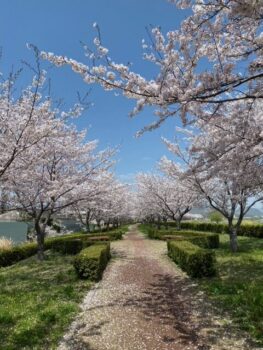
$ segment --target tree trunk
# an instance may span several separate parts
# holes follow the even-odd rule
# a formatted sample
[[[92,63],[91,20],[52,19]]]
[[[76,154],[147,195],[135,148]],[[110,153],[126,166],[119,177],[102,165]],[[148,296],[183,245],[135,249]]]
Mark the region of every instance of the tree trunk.
[[[90,214],[86,213],[86,217],[85,224],[86,230],[89,234],[91,230],[90,231],[90,227],[89,218],[90,220],[89,215]]]
[[[109,231],[109,227],[111,226],[109,226],[110,224],[109,220],[108,222],[107,220],[106,226],[106,230]]]
[[[176,222],[176,228],[177,230],[181,230],[181,219],[177,219]]]
[[[164,217],[163,219],[166,231],[167,229],[168,231],[168,220]]]
[[[160,230],[161,228],[161,221],[159,216],[158,215],[157,224],[157,229]]]
[[[41,227],[38,221],[36,222],[35,223],[35,228],[37,235],[37,240],[38,250],[37,254],[38,260],[43,261],[45,257],[44,254],[44,242],[45,236],[44,231]]]
[[[232,233],[230,233],[230,246],[231,250],[233,253],[237,252],[238,247],[237,242],[237,235],[235,230],[234,229]]]
[[[118,228],[118,219],[114,219],[113,223],[113,227],[116,228]]]
[[[230,238],[230,248],[233,253],[237,252],[238,248],[237,235],[237,229],[235,228],[231,228],[229,232]]]

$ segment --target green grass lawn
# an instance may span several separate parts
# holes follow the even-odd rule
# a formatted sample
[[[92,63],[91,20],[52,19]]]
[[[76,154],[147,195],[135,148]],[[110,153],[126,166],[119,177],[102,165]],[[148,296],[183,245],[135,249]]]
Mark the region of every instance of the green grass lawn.
[[[263,239],[250,238],[246,237],[238,237],[239,247],[239,253],[231,254],[229,247],[229,239],[228,235],[220,235],[220,249],[215,249],[218,269],[219,272],[218,277],[200,280],[200,286],[214,299],[218,306],[229,312],[233,320],[240,328],[249,331],[263,346]]]
[[[30,349],[55,349],[60,339],[73,318],[79,310],[79,304],[84,296],[92,285],[90,281],[79,280],[76,276],[72,263],[73,256],[62,256],[52,252],[47,252],[47,259],[43,262],[38,262],[34,256],[12,266],[4,268],[0,268],[0,350],[7,350]]]

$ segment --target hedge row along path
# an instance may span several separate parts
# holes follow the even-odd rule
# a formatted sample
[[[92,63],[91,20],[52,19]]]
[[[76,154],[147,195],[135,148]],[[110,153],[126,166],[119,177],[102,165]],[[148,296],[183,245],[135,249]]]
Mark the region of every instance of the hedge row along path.
[[[113,257],[104,274],[102,281],[91,290],[83,301],[81,313],[72,324],[59,346],[59,350],[80,350],[84,349],[95,350],[194,350],[254,349],[252,345],[237,332],[232,327],[229,320],[217,313],[204,299],[204,295],[197,290],[197,286],[183,273],[177,267],[166,255],[166,243],[162,241],[147,240],[138,230],[136,225],[132,225],[122,241],[111,242]]]

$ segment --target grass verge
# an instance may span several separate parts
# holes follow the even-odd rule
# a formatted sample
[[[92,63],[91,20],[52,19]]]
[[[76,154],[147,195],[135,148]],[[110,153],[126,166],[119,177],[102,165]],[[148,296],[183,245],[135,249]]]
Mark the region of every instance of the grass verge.
[[[74,257],[66,255],[62,256],[54,252],[48,251],[46,260],[42,262],[38,262],[34,256],[10,267],[0,268],[0,349],[6,350],[31,349],[55,349],[60,339],[73,318],[79,310],[79,304],[86,293],[93,283],[78,279],[75,273],[72,263]]]
[[[221,309],[225,310],[230,314],[232,319],[238,327],[247,331],[263,345],[263,239],[259,239],[246,237],[238,237],[239,247],[238,253],[232,254],[229,248],[229,239],[228,235],[220,235],[220,248],[214,250],[216,255],[218,276],[216,277],[199,281],[199,285],[205,290]]]

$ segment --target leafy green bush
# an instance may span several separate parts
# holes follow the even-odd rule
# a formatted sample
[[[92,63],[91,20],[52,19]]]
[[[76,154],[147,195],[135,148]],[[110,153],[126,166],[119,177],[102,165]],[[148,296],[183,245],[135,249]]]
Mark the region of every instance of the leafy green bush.
[[[110,235],[111,240],[118,240],[122,239],[122,237],[124,233],[123,231],[119,230],[118,231],[110,233],[109,235]]]
[[[169,257],[181,267],[189,276],[194,277],[206,277],[213,276],[216,274],[215,261],[216,263],[214,251],[206,250],[195,245],[190,242],[184,240],[184,241],[167,241],[168,253]]]
[[[191,230],[211,232],[218,233],[228,233],[228,225],[223,223],[218,224],[209,222],[187,221],[188,222],[183,222],[181,223],[181,227],[182,229]],[[249,224],[243,223],[245,224],[242,224],[238,233],[238,235],[243,236],[254,237],[259,238],[263,238],[263,225],[257,224]],[[169,223],[170,228],[171,227],[176,227],[175,223]]]
[[[105,231],[104,229],[103,233],[101,230],[101,232],[83,233],[78,233],[70,234],[70,237],[79,238],[85,240],[85,239],[98,238],[98,241],[101,236],[101,241],[106,240],[105,237],[106,237],[111,241],[115,240],[122,239],[122,237],[125,232],[121,230],[113,231]]]
[[[170,234],[168,235],[161,235],[162,239],[179,240],[186,240],[203,248],[208,248],[212,249],[220,247],[219,246],[219,235],[215,233],[200,232],[194,231],[173,231],[168,233]]]
[[[83,241],[80,239],[62,239],[60,240],[55,240],[52,244],[51,248],[55,251],[56,251],[62,254],[76,254],[80,252],[82,250],[83,246]]]
[[[92,280],[97,281],[102,278],[102,274],[110,258],[110,243],[106,244],[96,244],[84,249],[75,257],[74,262],[74,266],[77,273],[80,278],[86,278]]]
[[[101,241],[110,240],[114,240],[121,239],[124,232],[119,230],[108,233],[107,235],[98,233],[94,234],[82,233],[78,233],[68,234],[61,236],[52,237],[45,240],[44,246],[44,250],[53,249],[62,253],[63,254],[74,254],[78,253],[81,249]],[[4,251],[0,249],[0,267],[8,266],[36,254],[38,249],[36,241],[31,243],[23,243],[13,247],[9,251]],[[82,244],[78,242],[71,243],[72,240],[80,240]]]
[[[99,235],[97,236],[92,236],[88,237],[88,240],[91,241],[98,242],[107,241],[111,240],[109,238],[109,236]]]
[[[240,230],[239,229],[238,235],[243,236],[254,237],[259,238],[263,238],[263,225],[257,224],[249,224],[243,223],[245,224],[241,225]]]
[[[191,221],[187,222],[182,222],[181,224],[181,228],[184,229],[192,230],[197,231],[202,231],[218,233],[223,233],[227,232],[227,225],[223,223],[218,224],[216,223],[206,222]]]
[[[16,263],[31,256],[36,254],[38,250],[37,244],[35,241],[30,243],[23,243],[13,247],[9,250],[0,250],[0,267],[8,266]],[[55,245],[60,246],[64,245],[64,243],[74,239],[76,238],[84,241],[87,239],[85,234],[77,235],[66,235],[58,237],[54,237],[46,239],[44,245],[44,249],[47,250],[53,248]],[[66,244],[70,245],[70,243],[65,243]]]
[[[3,267],[11,265],[19,261],[29,257],[37,253],[37,244],[35,243],[26,243],[16,246],[15,246],[9,250],[4,250],[0,251],[0,267]]]
[[[172,240],[176,239],[177,240],[187,240],[201,247],[206,248],[214,249],[219,247],[219,236],[217,233],[205,232],[199,232],[187,230],[158,230],[154,227],[150,225],[141,225],[140,229],[147,234],[149,238],[153,239]]]
[[[150,239],[160,239],[162,238],[161,235],[156,228],[150,225],[145,225],[144,231]]]

